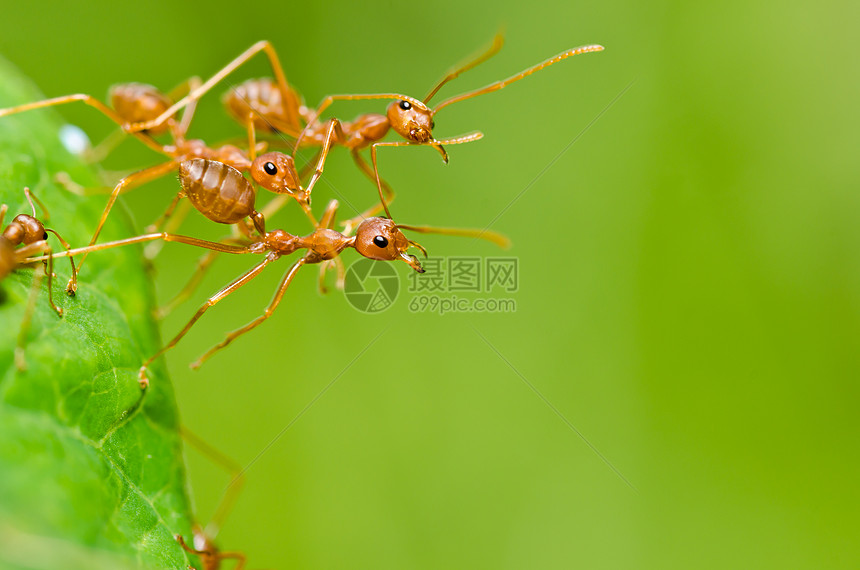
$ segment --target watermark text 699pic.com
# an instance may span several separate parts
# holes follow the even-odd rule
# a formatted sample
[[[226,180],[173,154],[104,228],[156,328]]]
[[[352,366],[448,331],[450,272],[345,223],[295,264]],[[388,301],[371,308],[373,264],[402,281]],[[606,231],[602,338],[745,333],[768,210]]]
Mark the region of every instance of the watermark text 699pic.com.
[[[433,257],[422,260],[425,273],[410,273],[406,291],[409,295],[408,308],[410,312],[427,312],[441,314],[460,312],[480,312],[509,313],[517,311],[517,304],[512,295],[519,290],[519,260],[515,257],[458,257]],[[382,312],[394,304],[400,293],[400,278],[392,264],[365,259],[354,262],[347,271],[344,292],[349,303],[359,311],[370,313]]]

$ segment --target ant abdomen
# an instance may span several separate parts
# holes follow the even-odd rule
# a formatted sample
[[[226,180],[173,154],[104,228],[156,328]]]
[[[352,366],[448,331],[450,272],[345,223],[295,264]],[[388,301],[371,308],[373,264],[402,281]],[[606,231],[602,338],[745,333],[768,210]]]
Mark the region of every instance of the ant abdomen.
[[[134,123],[151,121],[155,119],[169,108],[173,102],[158,89],[150,85],[139,83],[126,83],[112,86],[109,92],[110,104],[119,116],[128,123]],[[160,134],[166,132],[169,124],[165,123],[149,130],[149,134]]]
[[[246,81],[225,93],[221,101],[227,110],[239,123],[247,126],[248,118],[252,117],[253,124],[256,129],[266,132],[277,132],[281,131],[291,134],[301,131],[302,127],[298,119],[300,113],[301,102],[299,97],[291,88],[288,92],[287,101],[284,101],[278,86],[274,80],[269,78],[261,78]]]
[[[199,158],[184,161],[180,164],[179,177],[184,192],[196,209],[213,221],[225,224],[235,224],[254,213],[256,193],[255,187],[236,169],[218,161]]]

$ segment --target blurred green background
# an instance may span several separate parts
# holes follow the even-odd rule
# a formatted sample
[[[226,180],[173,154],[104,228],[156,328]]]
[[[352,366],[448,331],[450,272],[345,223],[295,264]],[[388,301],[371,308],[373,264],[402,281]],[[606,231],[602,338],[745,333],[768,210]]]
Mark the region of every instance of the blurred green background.
[[[498,93],[452,106],[436,117],[439,138],[479,129],[487,136],[481,142],[449,148],[451,163],[444,167],[432,149],[382,149],[381,170],[399,194],[392,212],[403,223],[493,228],[513,238],[509,253],[474,240],[427,236],[420,240],[435,256],[516,256],[520,271],[516,313],[450,314],[410,313],[405,291],[393,308],[376,316],[359,313],[337,292],[319,296],[313,267],[301,272],[274,318],[193,373],[186,365],[232,329],[261,313],[288,261],[212,310],[168,358],[185,425],[248,468],[246,489],[219,537],[221,547],[246,551],[252,568],[474,568],[855,567],[859,564],[858,337],[860,330],[860,207],[858,145],[857,3],[789,3],[773,8],[732,1],[713,6],[674,2],[532,3],[463,1],[450,4],[360,3],[152,3],[127,7],[111,2],[10,4],[0,25],[0,52],[28,73],[48,97],[83,91],[102,98],[115,82],[142,81],[167,89],[193,74],[208,76],[259,38],[274,41],[290,80],[312,105],[329,93],[398,91],[420,97],[449,67],[486,45],[502,26],[508,43],[498,56],[446,87],[442,97],[495,81],[576,44],[602,43],[608,50],[565,61]],[[361,208],[373,201],[373,188],[338,148],[315,192],[315,209],[340,194]],[[156,261],[158,297],[165,302],[189,278],[199,252],[179,245],[165,248]],[[187,452],[200,520],[209,518],[229,476],[193,451]],[[164,321],[162,335],[170,338],[207,296],[251,265],[251,259],[221,259],[194,298]],[[131,193],[124,200],[142,228],[161,212],[178,186],[169,178]],[[212,141],[242,134],[219,107],[222,88],[202,102],[191,134]],[[159,158],[130,140],[104,166],[125,171],[155,163]],[[99,141],[113,126],[92,109],[71,105],[61,113]],[[181,231],[214,239],[224,231],[195,213]],[[308,225],[291,207],[269,224],[304,234]],[[343,103],[332,110],[342,118],[384,109],[385,103]],[[232,80],[270,74],[262,57]],[[399,263],[404,288],[409,268]]]

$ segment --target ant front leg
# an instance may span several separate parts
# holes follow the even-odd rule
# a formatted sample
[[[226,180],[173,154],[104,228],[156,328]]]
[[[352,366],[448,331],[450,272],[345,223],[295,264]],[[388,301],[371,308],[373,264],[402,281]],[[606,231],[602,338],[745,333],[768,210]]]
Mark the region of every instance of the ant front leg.
[[[71,267],[71,275],[69,283],[72,285],[73,291],[72,296],[77,287],[77,270],[74,261],[73,256],[68,255]],[[46,231],[54,234],[60,242],[66,252],[71,252],[71,245],[65,240],[62,237],[59,233],[52,229],[46,227]],[[50,291],[51,284],[50,280],[51,276],[49,273],[49,293]]]
[[[337,140],[344,141],[346,137],[339,119],[333,118],[329,120],[328,126],[321,150],[318,154],[318,158],[314,172],[306,190],[306,194],[310,197],[313,188],[323,173],[324,169],[324,164],[332,145],[333,141]]]

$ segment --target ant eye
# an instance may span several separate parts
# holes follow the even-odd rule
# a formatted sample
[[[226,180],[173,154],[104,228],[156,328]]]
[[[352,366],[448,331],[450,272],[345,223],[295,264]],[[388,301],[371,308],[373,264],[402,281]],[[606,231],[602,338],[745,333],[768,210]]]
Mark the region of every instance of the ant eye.
[[[48,233],[46,232],[44,232],[42,238],[43,240],[47,240],[48,238]]]
[[[401,100],[399,104],[399,107],[403,110],[408,110],[412,107],[411,103],[405,100]]]
[[[435,128],[435,122],[431,120],[430,124],[430,128],[433,129]]]
[[[273,176],[273,175],[277,174],[278,170],[274,163],[270,162],[266,162],[264,165],[264,171],[269,175]]]
[[[374,237],[373,241],[374,245],[375,245],[380,248],[385,248],[387,247],[389,242],[388,241],[385,237],[381,235],[378,235]]]

